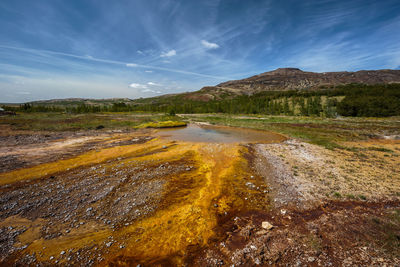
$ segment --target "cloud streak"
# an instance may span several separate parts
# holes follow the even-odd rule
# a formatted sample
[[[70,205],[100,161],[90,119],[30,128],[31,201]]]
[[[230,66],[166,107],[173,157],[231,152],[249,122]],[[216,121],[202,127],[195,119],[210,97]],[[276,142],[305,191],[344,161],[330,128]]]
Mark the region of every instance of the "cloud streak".
[[[208,49],[218,49],[220,46],[218,44],[209,42],[205,40],[201,40],[201,44]]]
[[[151,82],[146,83],[151,86],[162,86],[162,85],[157,83]]]
[[[129,87],[137,89],[139,89],[144,88],[142,89],[147,88],[147,86],[142,84],[136,83],[131,83],[129,86]]]
[[[171,50],[167,52],[162,52],[160,56],[161,57],[172,57],[177,55],[176,50]]]
[[[128,67],[138,67],[151,69],[177,73],[182,74],[193,75],[201,77],[206,77],[220,79],[227,79],[227,77],[216,76],[193,72],[175,69],[148,65],[129,63],[121,61],[111,60],[92,57],[82,56],[73,54],[54,51],[48,50],[41,50],[28,48],[8,46],[4,45],[0,45],[0,48],[14,49],[35,54],[40,56],[44,54],[57,55],[69,57],[86,60],[102,63],[120,65],[124,65]]]

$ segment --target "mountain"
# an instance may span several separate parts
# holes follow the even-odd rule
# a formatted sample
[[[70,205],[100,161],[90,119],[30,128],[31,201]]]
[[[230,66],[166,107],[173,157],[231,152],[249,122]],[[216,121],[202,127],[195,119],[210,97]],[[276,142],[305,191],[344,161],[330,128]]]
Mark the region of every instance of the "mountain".
[[[297,68],[280,68],[273,71],[267,72],[244,79],[228,81],[214,86],[205,87],[198,91],[188,95],[186,98],[192,99],[203,100],[219,98],[223,94],[232,95],[250,95],[265,91],[309,90],[316,90],[330,88],[340,85],[355,83],[359,83],[371,85],[376,84],[381,84],[400,83],[400,70],[363,70],[355,72],[327,72],[319,73],[303,71]]]
[[[233,98],[242,95],[251,95],[262,92],[269,91],[309,90],[318,90],[329,89],[339,85],[354,84],[354,83],[371,85],[380,84],[400,83],[400,70],[392,70],[388,69],[382,70],[363,70],[355,72],[325,72],[319,73],[303,71],[297,68],[278,68],[278,69],[260,74],[247,78],[239,80],[234,80],[221,83],[215,86],[207,86],[197,91],[178,94],[171,94],[148,98],[135,99],[133,100],[126,98],[104,99],[85,99],[79,98],[59,99],[36,101],[30,103],[37,105],[50,105],[75,106],[79,104],[96,105],[109,105],[122,102],[126,104],[167,104],[173,101],[190,100],[206,102],[212,100],[220,100]]]
[[[41,100],[29,102],[30,104],[37,105],[48,106],[46,105],[55,106],[75,106],[80,104],[91,105],[111,105],[114,103],[124,103],[128,104],[132,102],[132,100],[128,98],[117,98],[99,99],[77,98],[66,98],[62,99],[59,99]]]

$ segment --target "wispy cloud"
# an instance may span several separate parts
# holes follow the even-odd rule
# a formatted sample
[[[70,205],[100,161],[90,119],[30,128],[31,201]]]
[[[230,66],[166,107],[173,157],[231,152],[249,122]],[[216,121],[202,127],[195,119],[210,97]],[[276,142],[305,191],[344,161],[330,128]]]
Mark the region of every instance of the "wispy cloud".
[[[161,91],[149,89],[148,88],[146,89],[141,90],[141,92],[146,93],[150,93],[161,94],[162,92]]]
[[[206,41],[207,40],[202,40],[201,43],[203,46],[209,49],[216,49],[220,47],[218,44]]]
[[[127,63],[126,66],[129,67],[137,67],[138,65],[134,63]]]
[[[9,46],[4,45],[0,45],[0,48],[12,49],[32,53],[38,56],[49,55],[56,55],[70,57],[80,59],[88,60],[101,63],[114,64],[119,65],[123,65],[127,66],[132,63],[123,62],[121,61],[104,59],[93,57],[82,56],[74,54],[67,53],[47,50],[41,50],[28,48]],[[181,74],[193,75],[202,77],[206,77],[220,79],[227,79],[227,77],[221,77],[193,72],[180,70],[178,69],[147,65],[139,64],[135,64],[135,67],[138,67],[151,69],[164,71],[173,72]]]
[[[143,84],[135,83],[131,83],[129,86],[129,87],[137,89],[146,88],[147,88],[147,86]]]
[[[161,57],[172,57],[177,55],[176,50],[171,50],[167,52],[162,52],[160,56]]]
[[[146,83],[151,86],[162,86],[162,85],[157,83],[151,82]]]

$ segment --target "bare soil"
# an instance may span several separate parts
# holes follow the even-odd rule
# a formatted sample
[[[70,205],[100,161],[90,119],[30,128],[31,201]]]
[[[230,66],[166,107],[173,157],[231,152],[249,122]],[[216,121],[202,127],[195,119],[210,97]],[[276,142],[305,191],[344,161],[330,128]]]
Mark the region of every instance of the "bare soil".
[[[373,146],[381,148],[362,150],[366,155],[360,158],[347,151],[333,151],[293,139],[276,144],[259,144],[250,146],[249,160],[254,171],[263,177],[270,188],[271,209],[267,211],[253,210],[238,214],[233,219],[220,224],[218,230],[221,238],[210,247],[192,260],[193,265],[210,266],[253,266],[257,265],[298,266],[396,266],[400,264],[400,204],[398,192],[400,192],[400,177],[397,170],[399,165],[397,155],[386,157],[378,153],[384,151],[398,151],[399,142],[378,140],[351,144],[366,148]],[[272,230],[263,229],[262,222],[270,222],[273,226]],[[347,166],[360,167],[360,172]]]
[[[271,144],[205,143],[174,141],[160,138],[152,131],[95,131],[51,133],[2,131],[0,139],[0,266],[22,265],[109,266],[245,266],[304,266],[395,266],[400,264],[400,177],[398,171],[400,164],[400,142],[396,140],[372,140],[345,144],[352,150],[330,150],[293,139]],[[270,229],[263,229],[262,222],[268,222],[274,226]]]
[[[40,164],[69,158],[88,151],[93,150],[117,146],[143,143],[153,138],[147,134],[151,131],[142,130],[142,135],[136,135],[131,136],[119,132],[107,131],[109,132],[95,131],[71,132],[49,133],[50,132],[36,133],[24,132],[7,135],[0,135],[0,173],[28,167]]]

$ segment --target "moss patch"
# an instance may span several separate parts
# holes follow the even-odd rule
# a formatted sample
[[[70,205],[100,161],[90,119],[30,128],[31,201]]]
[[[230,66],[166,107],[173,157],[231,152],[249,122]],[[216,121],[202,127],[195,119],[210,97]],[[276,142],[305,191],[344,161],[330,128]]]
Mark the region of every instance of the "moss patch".
[[[141,124],[136,127],[137,128],[169,128],[186,126],[187,125],[185,122],[179,121],[163,121],[159,122],[150,122]]]

